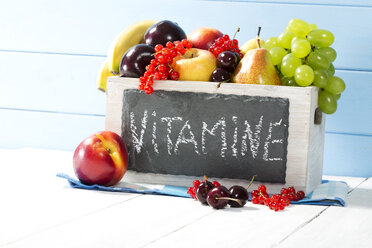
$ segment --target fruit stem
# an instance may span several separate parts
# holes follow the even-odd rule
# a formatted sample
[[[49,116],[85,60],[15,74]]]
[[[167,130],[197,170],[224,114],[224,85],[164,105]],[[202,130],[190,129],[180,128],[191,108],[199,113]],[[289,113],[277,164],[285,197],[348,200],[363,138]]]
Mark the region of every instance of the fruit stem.
[[[260,42],[260,38],[259,38],[261,30],[261,29],[260,25],[258,28],[257,39],[257,44],[258,48],[261,48]]]
[[[238,32],[240,32],[240,27],[238,27],[234,35],[232,40],[234,40]],[[231,51],[233,47],[233,43],[232,42],[230,49]]]
[[[252,178],[249,184],[249,185],[246,187],[247,191],[252,184],[254,180],[254,179],[257,175],[256,173]]]
[[[236,202],[241,206],[243,206],[243,202],[242,204],[241,200],[235,198],[227,197],[215,197],[215,199],[219,200],[220,199],[227,200],[231,200]]]
[[[216,87],[219,88],[220,88],[221,84],[224,83],[228,82],[229,80],[230,79],[223,81],[222,81],[218,83]]]
[[[259,192],[260,196],[261,195],[266,199],[268,198],[266,196],[261,193],[263,192]]]

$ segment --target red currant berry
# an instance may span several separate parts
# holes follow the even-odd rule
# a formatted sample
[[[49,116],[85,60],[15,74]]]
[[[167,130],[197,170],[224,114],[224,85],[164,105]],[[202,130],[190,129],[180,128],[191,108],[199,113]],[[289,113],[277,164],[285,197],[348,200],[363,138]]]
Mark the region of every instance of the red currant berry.
[[[259,191],[257,190],[253,190],[251,193],[251,197],[253,198],[254,197],[258,197],[259,195]]]
[[[180,51],[180,50],[184,49],[183,45],[180,43],[179,43],[175,44],[175,46],[176,50]]]
[[[261,184],[258,188],[258,191],[262,193],[266,193],[266,189],[267,190],[265,185]]]
[[[170,49],[172,49],[174,47],[172,42],[168,41],[166,44],[166,47]]]
[[[301,200],[305,197],[305,195],[304,191],[300,191],[302,190],[298,191],[297,193],[300,197],[300,201]]]
[[[295,189],[292,185],[292,187],[289,187],[287,190],[288,193],[294,193],[295,195],[296,191]]]
[[[144,74],[145,79],[146,78],[149,78],[151,76],[152,72],[148,71],[147,70]]]
[[[282,188],[280,193],[282,194],[280,195],[287,194],[288,192],[286,188]]]
[[[159,72],[165,72],[167,68],[168,67],[163,64],[160,64],[157,68]]]
[[[156,45],[154,49],[155,49],[155,52],[160,52],[163,48],[164,47],[160,44],[159,44],[157,45]]]
[[[178,80],[179,78],[179,73],[178,72],[173,70],[173,71],[170,72],[170,79],[173,80]]]
[[[199,186],[200,182],[201,184],[200,180],[194,180],[193,183],[194,188],[195,187]]]
[[[226,44],[224,44],[220,47],[225,51],[229,50],[230,48],[230,46],[229,45],[225,43]]]
[[[287,194],[288,196],[289,201],[290,201],[294,200],[295,194],[294,193],[291,193]]]
[[[147,79],[147,78],[143,76],[139,78],[139,80],[141,84],[145,84]]]
[[[259,200],[258,197],[252,197],[251,202],[254,204],[259,204]]]
[[[145,93],[149,95],[153,93],[153,89],[150,85],[146,90],[145,88]]]
[[[183,39],[181,42],[181,44],[185,47],[187,47],[188,43],[189,43],[187,39]]]
[[[149,78],[147,81],[147,83],[149,86],[153,84],[154,83],[152,78]]]
[[[150,65],[157,66],[158,62],[157,59],[152,59],[150,63],[152,64]]]
[[[171,51],[171,55],[173,58],[177,56],[178,54],[178,52],[176,50],[172,49]]]
[[[155,71],[155,66],[151,64],[150,64],[146,66],[146,70],[152,73],[153,72]]]
[[[160,80],[161,79],[161,75],[158,71],[154,73],[154,77],[156,80]]]
[[[216,187],[221,186],[221,184],[219,182],[215,181],[213,181],[212,184]]]
[[[161,64],[165,64],[167,61],[166,57],[162,55],[161,55],[157,58],[160,65]]]
[[[146,85],[141,83],[139,86],[139,90],[144,90],[145,86]]]
[[[224,41],[226,41],[230,40],[230,37],[226,34],[224,35],[223,36]]]

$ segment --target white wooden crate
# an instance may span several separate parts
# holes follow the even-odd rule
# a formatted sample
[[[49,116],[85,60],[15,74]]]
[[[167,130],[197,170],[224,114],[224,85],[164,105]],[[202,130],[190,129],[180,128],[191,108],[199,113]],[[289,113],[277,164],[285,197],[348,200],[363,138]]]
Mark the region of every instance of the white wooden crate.
[[[323,163],[324,137],[325,129],[325,115],[320,113],[319,117],[320,123],[315,125],[315,114],[317,106],[318,92],[318,87],[297,87],[254,85],[225,83],[218,88],[217,83],[207,82],[160,81],[154,83],[154,91],[161,90],[168,91],[191,92],[213,93],[224,94],[287,98],[289,101],[289,118],[286,175],[286,184],[272,183],[267,185],[269,192],[279,192],[282,187],[295,186],[297,190],[304,190],[306,194],[310,193],[315,187],[321,183]],[[121,135],[122,122],[123,92],[126,89],[137,89],[139,84],[139,80],[135,78],[110,77],[108,81],[106,104],[106,130],[111,130]],[[155,183],[184,186],[190,186],[195,177],[191,176],[173,175],[169,175],[128,171],[123,180],[130,182]],[[209,178],[212,180],[216,179],[225,185],[229,186],[234,184],[247,185],[250,178],[245,180],[222,178]],[[254,187],[262,182],[255,182],[253,186]]]

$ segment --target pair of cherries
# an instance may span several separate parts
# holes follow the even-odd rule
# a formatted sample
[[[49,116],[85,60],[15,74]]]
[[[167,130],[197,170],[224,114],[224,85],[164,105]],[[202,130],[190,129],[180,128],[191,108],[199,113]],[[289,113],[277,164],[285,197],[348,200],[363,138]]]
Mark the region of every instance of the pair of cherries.
[[[192,197],[200,202],[205,205],[209,205],[216,209],[221,209],[229,205],[232,207],[243,207],[247,202],[249,198],[249,194],[246,188],[238,185],[234,185],[228,189],[216,181],[211,182],[207,180],[207,177],[204,177],[203,181],[195,180],[193,183],[193,187],[188,188],[188,192]]]

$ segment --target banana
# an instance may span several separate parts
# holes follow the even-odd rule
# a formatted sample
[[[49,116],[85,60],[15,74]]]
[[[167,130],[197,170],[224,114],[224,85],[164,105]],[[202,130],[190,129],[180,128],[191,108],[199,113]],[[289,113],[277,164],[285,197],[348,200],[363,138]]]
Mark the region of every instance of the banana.
[[[106,90],[107,82],[107,78],[111,76],[115,76],[109,71],[108,66],[108,62],[109,61],[105,60],[97,74],[97,79],[96,84],[97,82],[97,88],[102,91],[105,92]]]
[[[148,28],[157,22],[152,20],[145,20],[138,22],[131,25],[122,31],[112,42],[108,51],[107,57],[108,65],[108,69],[112,74],[117,75],[119,74],[119,68],[121,60],[126,51],[131,47],[138,44],[142,41],[144,35]]]
[[[244,54],[249,50],[253,49],[258,48],[257,43],[257,38],[252,38],[254,39],[251,39],[242,45],[240,49],[243,54]],[[260,39],[260,46],[262,47],[264,43],[264,40],[262,38],[258,38]]]

